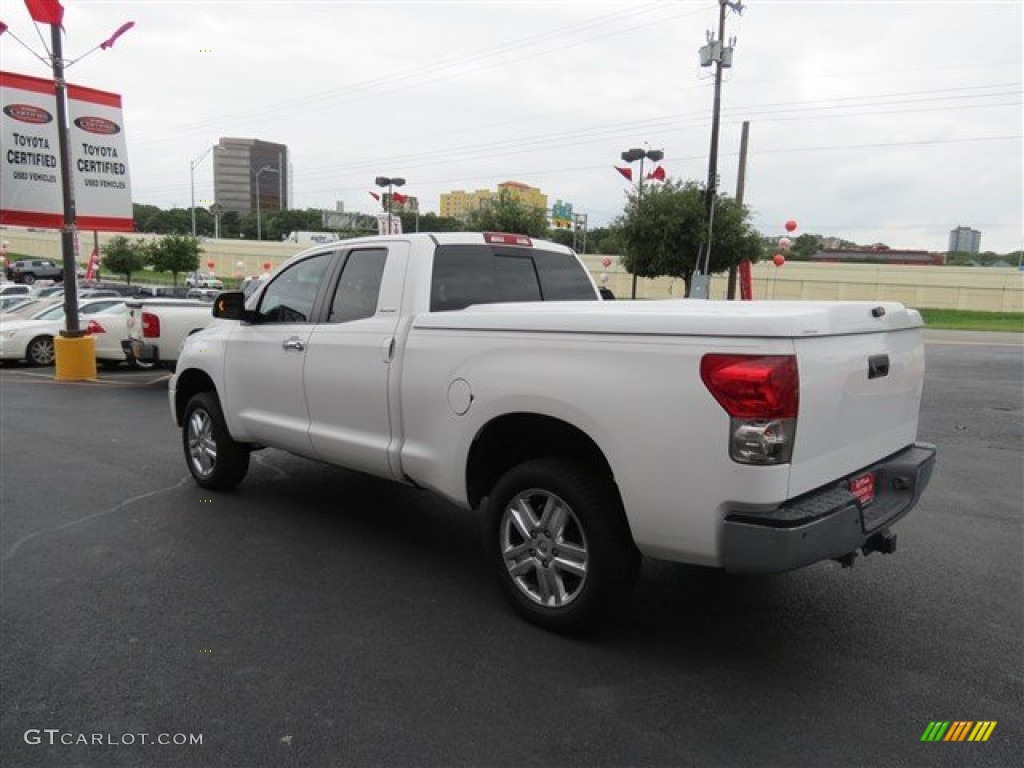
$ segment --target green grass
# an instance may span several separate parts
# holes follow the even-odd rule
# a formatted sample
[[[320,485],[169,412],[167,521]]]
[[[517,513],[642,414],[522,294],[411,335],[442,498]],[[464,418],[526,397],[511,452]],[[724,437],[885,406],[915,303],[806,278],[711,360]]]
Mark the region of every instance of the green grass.
[[[927,327],[942,329],[982,331],[1024,332],[1024,313],[1004,312],[992,312],[938,309],[919,309],[925,321]]]

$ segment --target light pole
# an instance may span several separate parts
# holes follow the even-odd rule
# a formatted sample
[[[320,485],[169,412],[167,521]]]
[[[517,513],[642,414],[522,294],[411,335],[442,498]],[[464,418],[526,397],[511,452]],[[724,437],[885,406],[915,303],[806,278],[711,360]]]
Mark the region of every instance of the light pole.
[[[392,216],[391,211],[393,187],[402,187],[406,182],[405,178],[398,177],[387,177],[379,176],[375,178],[375,184],[382,188],[386,187],[388,191],[387,194],[387,203],[386,207],[387,215],[387,234],[392,234]]]
[[[629,164],[638,161],[640,162],[638,178],[637,179],[637,206],[639,206],[642,200],[644,173],[644,160],[649,159],[653,162],[658,162],[664,158],[664,152],[660,150],[646,150],[639,148],[632,148],[621,153],[622,160]],[[632,277],[632,299],[636,299],[637,279],[635,270]]]
[[[197,236],[195,194],[195,185],[194,178],[195,170],[211,151],[214,148],[211,146],[204,151],[197,159],[190,161],[190,178],[191,200],[191,233],[193,238]]]
[[[265,165],[259,169],[255,170],[250,168],[250,172],[254,175],[255,180],[256,194],[257,224],[257,239],[262,241],[261,218],[261,196],[260,175],[266,172],[277,173],[279,170],[270,165]]]

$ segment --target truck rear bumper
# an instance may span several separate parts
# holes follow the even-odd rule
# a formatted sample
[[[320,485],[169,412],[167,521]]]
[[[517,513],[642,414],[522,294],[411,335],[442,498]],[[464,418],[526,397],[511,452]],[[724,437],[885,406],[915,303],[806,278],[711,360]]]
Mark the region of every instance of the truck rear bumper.
[[[159,353],[159,349],[155,346],[146,344],[138,340],[132,339],[122,340],[121,345],[127,359],[133,359],[145,362],[152,362],[156,363],[160,362]]]
[[[723,567],[728,571],[739,573],[771,573],[788,571],[828,559],[838,559],[864,552],[878,551],[891,552],[895,547],[895,540],[888,532],[889,527],[908,513],[916,504],[929,481],[935,464],[936,450],[933,445],[918,443],[854,474],[851,478],[874,472],[874,499],[865,507],[849,489],[848,479],[804,495],[773,509],[741,510],[730,512],[724,520],[722,536]]]

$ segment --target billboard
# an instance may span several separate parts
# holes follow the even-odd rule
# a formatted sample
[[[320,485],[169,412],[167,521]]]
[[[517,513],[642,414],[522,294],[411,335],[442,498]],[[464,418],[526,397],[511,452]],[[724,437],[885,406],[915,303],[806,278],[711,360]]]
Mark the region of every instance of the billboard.
[[[0,224],[58,229],[63,227],[62,174],[58,153],[58,136],[55,89],[51,80],[0,71]],[[69,84],[67,88],[70,151],[77,228],[106,231],[133,231],[132,205],[121,99],[120,95]]]

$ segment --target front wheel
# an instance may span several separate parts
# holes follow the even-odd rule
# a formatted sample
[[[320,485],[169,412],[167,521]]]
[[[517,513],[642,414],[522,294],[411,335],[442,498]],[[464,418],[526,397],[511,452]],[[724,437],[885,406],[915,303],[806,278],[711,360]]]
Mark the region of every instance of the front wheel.
[[[615,485],[611,479],[578,462],[561,459],[537,459],[518,465],[499,478],[485,505],[485,549],[503,591],[523,618],[547,629],[571,631],[587,628],[609,610],[622,607],[631,592],[639,571],[640,555],[634,545]]]
[[[186,407],[182,430],[183,447],[188,468],[198,485],[204,488],[215,490],[231,489],[243,480],[248,470],[251,451],[243,445],[234,441],[228,432],[216,394],[212,392],[201,392],[191,398]]]
[[[23,276],[23,280],[24,284],[31,285],[36,282],[36,278],[34,274],[29,273]]]

